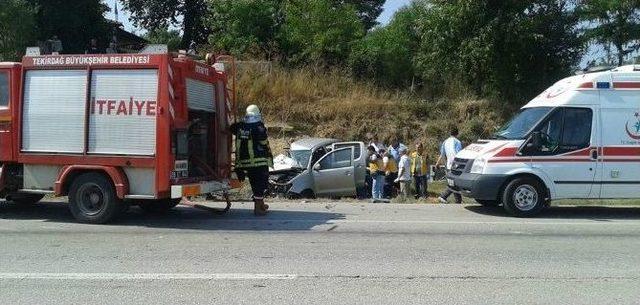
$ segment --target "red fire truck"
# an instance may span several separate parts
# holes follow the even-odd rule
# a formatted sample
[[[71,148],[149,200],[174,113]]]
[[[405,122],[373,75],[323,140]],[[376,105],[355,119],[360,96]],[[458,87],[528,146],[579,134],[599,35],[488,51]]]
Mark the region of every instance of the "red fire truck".
[[[0,197],[21,204],[33,204],[48,194],[68,197],[71,212],[79,222],[104,223],[111,220],[130,204],[136,204],[147,210],[166,210],[178,205],[180,198],[228,190],[231,171],[231,135],[229,131],[232,110],[225,72],[185,56],[151,52],[146,54],[72,55],[25,56],[22,63],[0,63]]]

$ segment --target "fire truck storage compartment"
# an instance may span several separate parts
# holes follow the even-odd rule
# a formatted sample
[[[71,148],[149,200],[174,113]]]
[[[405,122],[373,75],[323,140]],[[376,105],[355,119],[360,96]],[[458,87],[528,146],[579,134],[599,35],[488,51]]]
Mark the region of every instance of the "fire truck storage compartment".
[[[189,110],[189,120],[190,126],[188,132],[188,139],[189,171],[189,176],[194,177],[209,176],[213,174],[212,169],[215,168],[215,155],[216,157],[215,136],[215,88],[214,84],[188,78],[186,80],[187,102]]]
[[[88,153],[93,154],[124,155],[134,155],[151,156],[155,154],[156,136],[156,120],[158,85],[158,75],[157,70],[147,69],[149,70],[94,70],[91,79],[91,110],[89,128],[89,142]]]
[[[87,84],[87,70],[33,70],[27,72],[25,77],[23,111],[22,116],[23,120],[22,131],[22,151],[27,152],[60,153],[83,153],[84,147],[84,136]]]
[[[158,84],[157,70],[93,70],[91,77],[91,91],[89,125],[89,144],[86,151],[90,154],[128,155],[151,156],[155,154],[156,132],[156,119]],[[44,153],[74,153],[79,154],[84,152],[84,138],[87,85],[87,70],[33,70],[26,73],[23,112],[22,151]]]

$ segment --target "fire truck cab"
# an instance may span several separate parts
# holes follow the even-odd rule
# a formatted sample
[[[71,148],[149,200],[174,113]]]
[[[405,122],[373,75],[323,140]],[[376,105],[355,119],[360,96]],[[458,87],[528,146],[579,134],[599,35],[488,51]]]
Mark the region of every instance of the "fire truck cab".
[[[167,210],[178,204],[181,198],[228,190],[231,171],[231,135],[229,131],[232,110],[225,72],[183,56],[170,54],[165,51],[131,54],[67,55],[25,56],[21,63],[0,63],[0,197],[22,204],[32,204],[42,199],[44,195],[68,196],[70,209],[78,221],[90,223],[104,223],[111,220],[130,204],[136,204],[147,210]]]

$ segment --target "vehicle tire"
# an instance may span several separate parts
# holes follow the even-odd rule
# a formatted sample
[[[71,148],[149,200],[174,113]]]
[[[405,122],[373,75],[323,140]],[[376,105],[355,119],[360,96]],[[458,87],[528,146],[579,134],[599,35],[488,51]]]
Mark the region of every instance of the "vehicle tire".
[[[304,199],[316,199],[316,197],[313,191],[309,189],[305,189],[301,194],[301,197]]]
[[[475,201],[483,206],[488,207],[496,207],[500,205],[500,202],[496,200],[486,200],[476,199]]]
[[[42,194],[20,193],[10,194],[11,201],[18,204],[28,206],[33,205],[37,203],[46,195]]]
[[[69,199],[70,209],[74,217],[80,222],[94,224],[104,224],[114,219],[123,209],[122,205],[125,204],[116,196],[116,192],[110,180],[103,175],[98,173],[87,173],[79,176],[72,183],[69,193]]]
[[[151,200],[143,201],[138,204],[140,208],[144,211],[148,213],[152,213],[156,214],[161,213],[165,213],[169,211],[175,207],[181,202],[181,198],[179,199],[171,199]]]
[[[536,179],[529,177],[520,177],[522,178],[517,178],[508,183],[503,193],[503,208],[510,214],[517,217],[530,217],[534,216],[544,209],[545,205],[545,194],[543,185]]]

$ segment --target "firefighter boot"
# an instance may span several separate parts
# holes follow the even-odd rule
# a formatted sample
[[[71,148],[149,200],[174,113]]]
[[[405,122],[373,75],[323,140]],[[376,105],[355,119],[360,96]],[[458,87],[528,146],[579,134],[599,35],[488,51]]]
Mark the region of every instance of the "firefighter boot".
[[[265,209],[264,199],[254,199],[254,215],[257,216],[265,216],[267,213],[267,209]]]

